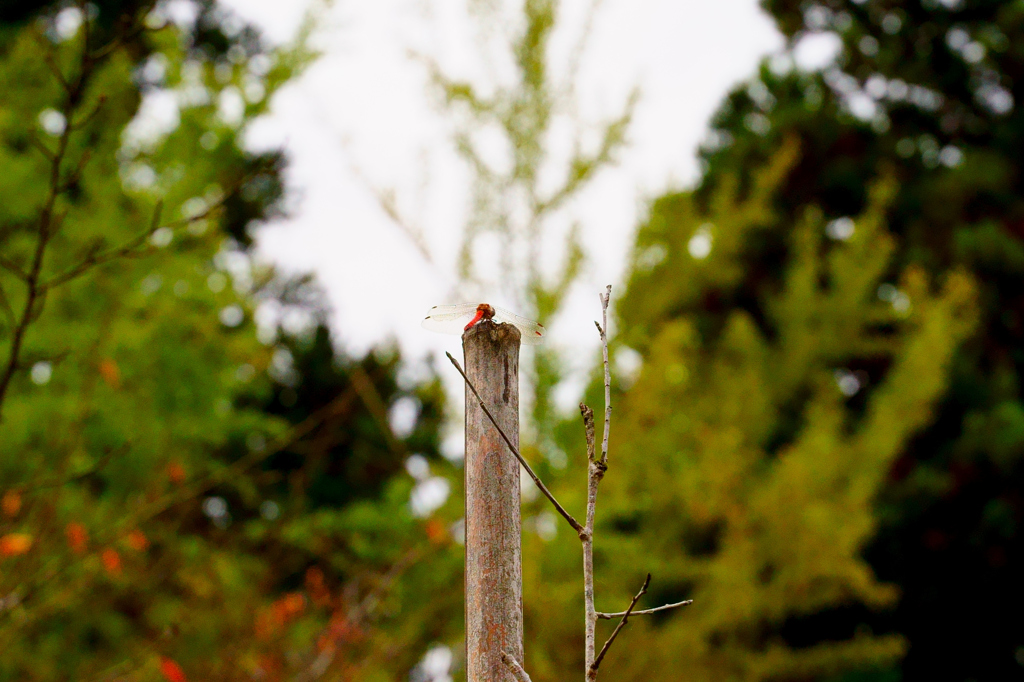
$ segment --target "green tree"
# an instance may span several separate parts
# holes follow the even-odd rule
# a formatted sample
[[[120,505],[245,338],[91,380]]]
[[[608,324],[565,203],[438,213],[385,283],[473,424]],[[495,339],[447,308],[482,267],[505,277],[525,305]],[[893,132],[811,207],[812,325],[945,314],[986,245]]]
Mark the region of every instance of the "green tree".
[[[935,404],[945,388],[954,350],[970,332],[974,317],[974,287],[960,271],[933,284],[921,268],[907,267],[898,281],[898,305],[878,300],[876,293],[891,265],[896,245],[883,220],[895,189],[890,179],[876,181],[868,206],[845,240],[829,239],[821,212],[810,208],[788,232],[789,254],[778,285],[749,297],[736,286],[748,276],[744,258],[751,245],[784,226],[770,199],[799,156],[790,144],[753,178],[747,195],[740,196],[737,184],[724,183],[704,210],[692,192],[659,198],[638,235],[627,293],[619,304],[620,344],[627,344],[645,357],[641,371],[627,391],[620,390],[613,436],[614,459],[602,489],[595,556],[599,610],[619,610],[648,569],[655,576],[646,607],[693,597],[695,604],[684,612],[631,621],[630,642],[607,662],[610,676],[643,680],[677,674],[700,680],[808,679],[890,663],[906,649],[899,635],[818,629],[815,615],[831,609],[872,610],[892,607],[899,590],[878,580],[860,554],[876,527],[873,502],[906,443],[931,422]],[[533,679],[557,679],[579,636],[577,577],[559,548],[539,557],[536,582],[527,654]],[[573,505],[584,504],[576,485],[570,493],[563,482],[558,493]]]
[[[743,187],[755,169],[793,136],[801,141],[802,156],[777,189],[771,205],[793,220],[810,205],[819,205],[829,220],[857,214],[866,203],[869,180],[882,168],[890,169],[900,184],[887,216],[898,241],[889,276],[911,263],[936,276],[955,268],[969,269],[979,288],[979,332],[955,354],[950,384],[933,423],[906,446],[879,498],[880,530],[864,553],[880,577],[900,585],[902,597],[894,612],[866,620],[875,628],[902,632],[912,644],[901,670],[908,679],[941,677],[998,680],[1020,675],[1022,629],[994,615],[1022,605],[1020,534],[1024,511],[1018,492],[1024,484],[1024,406],[1020,392],[1024,342],[1020,292],[1024,266],[1022,177],[1017,169],[1024,150],[1024,51],[1024,8],[1018,3],[973,0],[917,3],[824,1],[807,3],[770,0],[762,3],[788,38],[791,50],[765,64],[753,79],[731,93],[713,120],[713,131],[702,155],[707,166],[698,195],[704,207],[719,185],[738,176]],[[779,265],[787,259],[786,231],[763,237],[746,255],[747,276],[739,288],[754,295],[779,277]],[[795,71],[787,58],[809,34],[831,34],[840,46],[835,62],[820,72]],[[863,614],[835,612],[830,620],[836,624],[861,620]],[[952,583],[963,587],[951,603],[941,597]]]
[[[170,23],[160,6],[147,2],[4,7],[0,46],[0,89],[17,95],[0,101],[0,344],[0,650],[0,680],[99,679],[123,675],[182,679],[183,670],[206,679],[278,678],[364,668],[386,657],[371,625],[400,608],[442,608],[394,585],[398,575],[421,576],[418,585],[449,580],[450,571],[426,571],[418,559],[448,550],[446,525],[436,519],[420,520],[409,512],[410,478],[394,475],[410,452],[437,461],[437,423],[444,406],[436,380],[400,387],[398,354],[385,348],[358,360],[337,354],[318,314],[295,286],[254,265],[246,252],[254,224],[275,213],[281,194],[281,154],[250,155],[239,144],[247,124],[265,111],[269,96],[311,59],[302,35],[294,47],[269,52],[252,30],[212,3],[187,4],[196,14]],[[254,307],[267,302],[303,309],[314,324],[298,334],[264,329],[257,342]],[[434,630],[412,627],[380,635],[416,653],[432,640]],[[419,405],[408,433],[398,437],[389,429],[388,410],[403,399]],[[413,652],[376,665],[376,674],[411,668]]]
[[[427,60],[433,83],[443,96],[446,112],[455,123],[454,140],[457,152],[472,173],[472,202],[460,244],[457,272],[463,289],[500,291],[518,303],[521,313],[546,325],[558,315],[586,260],[584,227],[573,223],[562,245],[552,236],[559,218],[565,219],[571,206],[602,171],[614,163],[616,155],[624,146],[638,94],[635,90],[623,104],[621,113],[590,127],[579,122],[577,92],[580,66],[600,2],[588,2],[582,29],[564,63],[557,63],[551,45],[555,29],[569,30],[564,22],[559,23],[562,4],[559,0],[527,0],[514,10],[516,21],[508,21],[509,9],[500,3],[470,2],[470,10],[479,32],[480,59],[484,63],[510,61],[511,78],[493,77],[493,82],[475,83],[450,77],[434,62]],[[556,349],[540,347],[532,354],[528,375],[533,385],[532,422],[542,450],[551,450],[548,436],[558,415],[550,395],[565,375]],[[474,255],[479,242],[490,235],[499,245],[496,262],[481,262]],[[546,253],[563,253],[562,260],[551,274],[543,272]],[[555,137],[568,138],[571,148],[565,159],[552,150]]]

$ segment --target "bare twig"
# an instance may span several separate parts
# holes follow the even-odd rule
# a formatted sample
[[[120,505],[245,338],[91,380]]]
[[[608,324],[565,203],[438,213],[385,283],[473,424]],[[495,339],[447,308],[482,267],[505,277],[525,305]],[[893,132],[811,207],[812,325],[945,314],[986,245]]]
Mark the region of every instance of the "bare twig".
[[[45,51],[45,55],[44,60],[51,71],[55,78],[60,84],[65,91],[71,91],[72,87],[60,69],[53,56],[52,52],[44,47]],[[42,43],[45,39],[37,35],[37,39]]]
[[[28,282],[28,276],[17,264],[2,256],[0,256],[0,268],[1,268],[9,272],[23,282]]]
[[[375,421],[389,448],[393,453],[404,458],[407,454],[405,446],[395,435],[390,425],[388,417],[386,404],[363,367],[358,362],[353,364],[349,372],[349,378],[354,389]]]
[[[630,615],[634,616],[654,614],[655,613],[692,604],[694,600],[685,600],[680,602],[665,605],[649,609],[637,611],[633,611]],[[605,619],[609,620],[620,617],[625,616],[626,612],[607,613],[599,612],[596,615],[598,619]]]
[[[117,49],[125,45],[143,33],[147,30],[144,23],[139,17],[135,17],[131,24],[121,29],[120,33],[105,45],[89,53],[88,56],[91,61],[95,63],[104,61],[108,57]]]
[[[501,658],[518,682],[532,682],[530,677],[523,668],[513,656],[503,651],[501,653]]]
[[[495,419],[459,363],[449,352],[445,354],[463,377],[467,385],[478,401],[483,411],[497,430],[514,455],[541,491],[549,500],[577,533],[582,535],[585,530],[562,506],[535,473],[520,453],[518,449],[504,432]]]
[[[34,131],[29,131],[29,140],[44,157],[48,162],[52,163],[54,159],[54,152],[52,152],[38,136]]]
[[[583,543],[584,592],[585,606],[585,663],[589,680],[592,671],[596,677],[595,655],[596,649],[596,613],[594,587],[593,542],[597,495],[599,486],[607,469],[607,454],[611,407],[610,402],[610,373],[608,361],[607,310],[610,299],[611,285],[600,295],[604,327],[598,324],[605,362],[604,366],[605,402],[605,423],[601,458],[597,457],[594,414],[591,408],[581,403],[580,408],[584,423],[588,458],[588,488],[586,530],[585,535],[581,535]]]
[[[75,122],[68,121],[68,125],[73,127],[76,131],[82,129],[98,115],[106,101],[107,97],[101,94],[97,99],[96,103],[92,110],[86,114],[79,120]]]
[[[0,287],[0,306],[6,319],[8,324],[13,328],[16,324],[16,317],[14,311],[6,294],[1,285]]]
[[[258,168],[243,176],[224,192],[220,200],[210,205],[201,213],[177,220],[161,224],[160,219],[164,202],[160,201],[156,205],[149,227],[144,231],[118,246],[101,252],[97,251],[90,252],[77,264],[54,276],[42,285],[46,289],[58,287],[86,273],[95,267],[120,258],[129,258],[149,254],[153,249],[142,248],[150,237],[159,229],[166,228],[175,229],[205,219],[224,204],[231,195],[249,178],[261,172],[262,168]]]
[[[370,191],[381,209],[385,214],[405,235],[427,263],[434,264],[434,260],[426,240],[423,229],[408,220],[402,213],[398,205],[395,193],[392,189],[377,186],[353,163],[351,167],[358,180],[361,180]]]
[[[80,262],[49,279],[43,286],[47,289],[58,287],[84,274],[88,271],[97,266],[119,258],[129,257],[138,253],[140,248],[152,235],[159,227],[159,221],[162,210],[162,201],[159,201],[156,206],[149,227],[144,231],[117,247],[104,251],[91,251]]]
[[[119,38],[111,41],[106,45],[98,49],[90,54],[91,59],[95,61],[102,61],[125,43]],[[130,33],[125,35],[136,35],[142,31],[137,31],[134,34]]]
[[[599,666],[607,652],[621,630],[626,624],[636,604],[639,600],[646,592],[652,576],[648,573],[645,581],[641,589],[634,597],[630,605],[625,612],[623,612],[622,618],[611,635],[605,643],[600,652],[589,669],[588,674],[589,679],[596,679],[597,671]]]
[[[99,472],[116,456],[128,453],[131,444],[125,444],[119,447],[113,447],[107,448],[103,455],[94,463],[85,470],[68,476],[53,477],[36,482],[30,483],[25,486],[24,491],[30,493],[49,488],[60,487],[82,480]]]
[[[601,462],[607,464],[611,413],[610,386],[611,386],[607,332],[608,328],[608,318],[607,314],[612,286],[607,284],[606,292],[600,296],[602,307],[602,317],[603,325],[598,326],[601,338],[603,350],[604,380],[605,419],[603,432]]]
[[[585,660],[588,671],[594,660],[596,649],[595,632],[596,624],[594,586],[593,551],[593,536],[597,494],[600,481],[604,474],[606,467],[597,460],[596,453],[594,414],[592,408],[580,402],[580,408],[584,423],[588,458],[588,493],[585,537],[581,535],[583,556],[585,615]]]
[[[26,288],[25,302],[11,337],[6,365],[0,378],[0,410],[11,381],[19,365],[20,355],[27,329],[38,313],[37,306],[45,292],[40,282],[44,258],[47,246],[54,231],[54,211],[60,191],[60,170],[68,145],[71,129],[66,126],[59,140],[58,148],[51,161],[50,178],[47,198],[40,212],[37,226],[38,232],[34,251],[28,272],[24,272],[23,282]],[[77,91],[81,84],[81,77],[68,96],[64,114],[66,120],[73,109]]]
[[[91,159],[92,155],[92,151],[87,149],[82,154],[74,169],[65,177],[61,185],[60,190],[62,193],[68,191],[80,181],[86,166]]]

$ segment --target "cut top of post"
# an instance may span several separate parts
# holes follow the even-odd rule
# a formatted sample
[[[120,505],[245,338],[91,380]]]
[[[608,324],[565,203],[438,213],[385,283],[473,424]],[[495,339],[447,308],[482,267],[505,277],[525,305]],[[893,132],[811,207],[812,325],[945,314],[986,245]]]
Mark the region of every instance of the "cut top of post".
[[[469,327],[463,334],[464,349],[471,343],[489,343],[496,352],[508,344],[515,343],[518,347],[522,338],[521,332],[515,325],[507,323],[496,323],[490,319],[483,319]],[[484,338],[476,338],[480,336]]]

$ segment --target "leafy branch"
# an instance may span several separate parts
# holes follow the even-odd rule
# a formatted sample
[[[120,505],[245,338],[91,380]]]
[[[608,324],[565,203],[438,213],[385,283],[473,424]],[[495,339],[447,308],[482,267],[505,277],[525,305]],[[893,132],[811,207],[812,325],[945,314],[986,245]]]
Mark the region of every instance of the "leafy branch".
[[[90,19],[84,11],[82,48],[75,77],[65,76],[56,60],[48,40],[37,36],[45,55],[45,61],[64,92],[60,111],[65,124],[57,140],[56,148],[52,150],[33,133],[28,138],[49,164],[46,196],[34,223],[35,241],[28,264],[22,264],[6,256],[0,256],[0,269],[10,273],[24,288],[24,303],[17,311],[7,293],[0,287],[0,309],[12,331],[6,359],[0,370],[0,422],[2,418],[3,405],[13,378],[24,365],[21,360],[26,336],[31,325],[41,314],[49,292],[90,272],[97,267],[114,261],[148,255],[156,249],[146,244],[158,230],[179,228],[207,218],[221,207],[251,176],[263,172],[263,164],[240,177],[223,193],[218,201],[208,205],[204,211],[175,221],[160,223],[163,204],[158,201],[148,228],[118,245],[104,249],[102,240],[92,244],[78,262],[47,278],[43,275],[49,244],[59,231],[65,216],[57,210],[58,201],[78,182],[91,158],[90,151],[85,151],[71,169],[65,169],[71,136],[93,121],[107,100],[101,94],[88,112],[76,118],[87,86],[99,66],[123,41],[124,36],[117,36],[97,51],[90,50]],[[128,30],[141,30],[137,25]]]

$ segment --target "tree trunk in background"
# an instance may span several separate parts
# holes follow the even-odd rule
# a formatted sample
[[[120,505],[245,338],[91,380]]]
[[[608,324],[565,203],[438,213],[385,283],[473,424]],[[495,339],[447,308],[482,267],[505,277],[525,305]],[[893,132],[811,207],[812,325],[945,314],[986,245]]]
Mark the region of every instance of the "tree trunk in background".
[[[522,568],[521,562],[520,466],[467,387],[466,396],[465,493],[466,565],[465,569],[467,682],[500,682],[514,680],[500,658],[503,650],[523,662]],[[462,335],[467,375],[508,437],[518,448],[519,434],[519,407],[518,376],[520,332],[511,325],[481,321]]]

